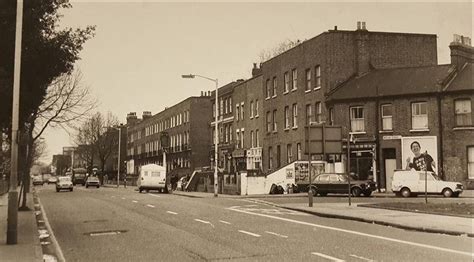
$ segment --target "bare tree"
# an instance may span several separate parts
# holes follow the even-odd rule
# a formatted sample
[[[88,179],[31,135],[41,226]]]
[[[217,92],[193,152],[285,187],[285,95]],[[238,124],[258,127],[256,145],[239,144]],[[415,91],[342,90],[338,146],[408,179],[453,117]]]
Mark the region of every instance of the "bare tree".
[[[80,158],[88,163],[89,169],[91,169],[94,163],[94,159],[97,159],[100,163],[101,170],[104,170],[105,164],[115,149],[118,145],[118,132],[112,127],[117,126],[118,122],[119,122],[116,116],[109,112],[105,116],[98,112],[90,118],[79,128],[74,140],[77,145],[82,149],[78,153]]]
[[[288,39],[281,42],[274,47],[269,49],[267,49],[260,51],[259,55],[259,59],[260,63],[262,63],[286,51],[300,44],[300,40],[298,40],[294,41]]]

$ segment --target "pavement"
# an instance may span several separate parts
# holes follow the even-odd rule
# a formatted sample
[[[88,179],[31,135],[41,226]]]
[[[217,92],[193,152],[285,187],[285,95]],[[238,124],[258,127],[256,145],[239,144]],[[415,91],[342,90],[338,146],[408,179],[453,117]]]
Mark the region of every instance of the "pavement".
[[[15,261],[43,261],[43,255],[34,211],[33,196],[30,192],[27,197],[27,205],[32,211],[18,211],[18,223],[17,232],[18,240],[16,245],[7,245],[6,241],[8,205],[8,193],[0,196],[0,260],[4,262]]]

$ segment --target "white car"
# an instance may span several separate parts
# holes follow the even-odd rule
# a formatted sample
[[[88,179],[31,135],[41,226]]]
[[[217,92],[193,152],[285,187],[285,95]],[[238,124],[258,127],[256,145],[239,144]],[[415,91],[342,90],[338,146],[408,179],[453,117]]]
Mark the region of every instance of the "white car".
[[[56,191],[58,192],[61,190],[68,190],[72,192],[73,190],[73,184],[71,178],[68,176],[59,176],[56,183]]]
[[[155,164],[149,164],[141,167],[139,175],[137,182],[137,186],[140,193],[144,191],[148,192],[150,190],[157,190],[164,193],[171,193],[172,189],[171,184],[167,178],[166,168]]]
[[[435,194],[442,195],[445,197],[458,197],[462,193],[463,189],[463,185],[458,182],[453,182],[443,181],[439,179],[437,175],[431,172],[420,171],[410,170],[400,170],[394,172],[392,183],[392,190],[396,195],[400,195],[404,197],[414,196],[425,193],[425,175],[426,177],[426,188],[427,194]]]

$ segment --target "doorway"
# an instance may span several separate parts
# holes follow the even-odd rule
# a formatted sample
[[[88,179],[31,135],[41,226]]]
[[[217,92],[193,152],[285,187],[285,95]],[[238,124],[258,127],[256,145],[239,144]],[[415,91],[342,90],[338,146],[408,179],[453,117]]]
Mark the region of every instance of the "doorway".
[[[393,148],[385,148],[382,150],[383,160],[384,158],[385,185],[386,191],[391,192],[391,188],[392,184],[394,171],[396,168],[396,150]]]

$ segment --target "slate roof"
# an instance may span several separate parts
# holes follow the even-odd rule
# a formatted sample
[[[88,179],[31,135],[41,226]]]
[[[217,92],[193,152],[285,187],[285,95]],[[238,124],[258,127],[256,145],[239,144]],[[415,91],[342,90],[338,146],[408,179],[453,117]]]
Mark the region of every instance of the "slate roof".
[[[472,90],[474,93],[474,67],[473,63],[468,63],[458,72],[453,81],[446,86],[444,91],[453,91],[468,90]]]
[[[450,76],[455,70],[451,64],[441,65],[417,67],[411,67],[388,69],[381,69],[372,71],[360,77],[352,77],[328,94],[328,100],[340,100],[376,97],[378,91],[378,96],[391,96],[417,94],[432,93],[442,90]]]

